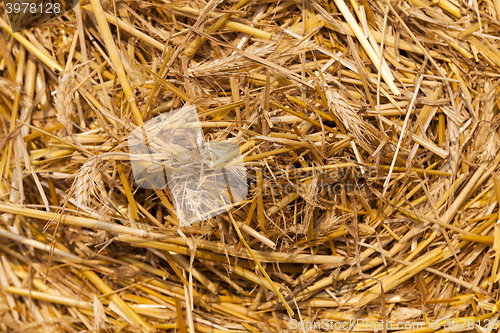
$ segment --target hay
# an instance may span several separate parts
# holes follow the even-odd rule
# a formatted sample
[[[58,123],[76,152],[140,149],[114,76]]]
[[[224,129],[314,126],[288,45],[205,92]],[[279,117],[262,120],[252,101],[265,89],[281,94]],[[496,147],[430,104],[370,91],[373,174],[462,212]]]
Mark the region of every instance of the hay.
[[[405,332],[432,332],[442,329],[490,331],[498,327],[499,293],[500,227],[499,135],[500,1],[411,0],[394,3],[387,1],[202,1],[104,2],[89,0],[49,23],[14,34],[5,15],[0,22],[0,117],[2,132],[0,139],[0,332],[150,332],[281,332],[343,330],[346,322],[357,322],[354,331],[390,331],[403,322]],[[156,165],[156,171],[203,173],[196,162],[214,157],[213,167],[244,178],[238,166],[244,164],[249,191],[244,200],[231,208],[234,197],[204,178],[203,189],[192,187],[185,205],[210,210],[203,221],[188,225],[177,200],[188,187],[140,187],[132,167],[140,154],[130,152],[128,140],[132,133],[156,133],[149,121],[185,106],[196,107],[198,119],[186,118],[185,129],[200,125],[199,137],[186,134],[182,139],[198,145],[201,138],[216,150],[186,151],[173,144],[164,151],[189,158]],[[210,194],[211,202],[197,198],[201,192]]]

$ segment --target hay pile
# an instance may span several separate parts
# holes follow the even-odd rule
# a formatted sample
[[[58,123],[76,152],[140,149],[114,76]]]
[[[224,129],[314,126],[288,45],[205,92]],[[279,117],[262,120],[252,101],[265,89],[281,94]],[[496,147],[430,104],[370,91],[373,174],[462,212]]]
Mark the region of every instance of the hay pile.
[[[2,133],[0,139],[0,332],[170,332],[271,332],[320,331],[319,321],[333,331],[334,324],[360,320],[355,331],[373,331],[370,322],[422,323],[420,333],[447,329],[492,331],[499,316],[500,243],[499,214],[499,135],[500,1],[494,0],[460,2],[456,0],[358,1],[248,1],[83,1],[58,19],[29,30],[13,33],[5,15],[0,23],[0,118]],[[195,105],[206,142],[229,142],[240,146],[250,191],[242,203],[203,222],[181,227],[170,190],[138,188],[133,176],[127,140],[130,134],[150,119],[186,105]],[[416,332],[415,326],[406,326],[406,332]]]

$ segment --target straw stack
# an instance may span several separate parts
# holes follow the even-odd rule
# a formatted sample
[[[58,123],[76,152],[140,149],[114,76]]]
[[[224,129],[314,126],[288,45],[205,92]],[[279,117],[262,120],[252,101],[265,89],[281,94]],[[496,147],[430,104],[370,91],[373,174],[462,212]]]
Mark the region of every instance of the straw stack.
[[[470,330],[489,332],[499,327],[500,227],[499,135],[500,1],[415,0],[253,1],[82,1],[73,9],[51,23],[13,34],[5,15],[0,22],[0,196],[0,332],[305,332],[334,331],[351,320],[359,322],[354,331],[375,331],[371,324],[385,322],[377,331],[406,322],[403,332]],[[134,180],[127,142],[130,133],[150,119],[188,104],[196,106],[206,142],[229,141],[241,147],[250,190],[245,201],[216,217],[182,228],[169,189],[141,189]]]

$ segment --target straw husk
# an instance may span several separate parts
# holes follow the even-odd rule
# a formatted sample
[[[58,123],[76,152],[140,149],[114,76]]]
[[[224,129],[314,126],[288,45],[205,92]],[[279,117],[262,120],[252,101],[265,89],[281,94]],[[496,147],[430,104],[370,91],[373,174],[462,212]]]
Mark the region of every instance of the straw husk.
[[[493,331],[499,316],[500,204],[499,69],[500,1],[411,0],[405,1],[229,1],[107,2],[88,0],[46,24],[14,34],[5,15],[0,21],[0,332],[306,332],[333,331],[350,321],[358,322],[353,331],[385,331],[405,322],[404,332]],[[187,226],[176,199],[185,188],[141,188],[131,165],[142,157],[130,152],[128,139],[133,131],[151,131],[147,121],[186,106],[196,109],[198,117],[186,119],[185,129],[200,126],[200,134],[210,145],[230,141],[224,156],[218,155],[212,166],[219,170],[244,166],[249,191],[244,200],[232,206],[228,197],[209,188],[202,189],[224,204],[224,212]],[[189,165],[169,163],[167,170],[187,170]],[[212,203],[188,197],[196,208]],[[164,152],[186,153],[172,146]]]

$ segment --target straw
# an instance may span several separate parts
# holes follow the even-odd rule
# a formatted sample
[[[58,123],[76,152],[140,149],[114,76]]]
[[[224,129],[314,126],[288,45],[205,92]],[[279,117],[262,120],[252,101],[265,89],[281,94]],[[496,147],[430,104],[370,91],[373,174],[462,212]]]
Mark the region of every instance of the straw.
[[[398,322],[414,325],[399,331],[414,333],[478,329],[489,333],[485,320],[499,320],[500,240],[499,217],[500,201],[500,139],[499,135],[500,1],[413,0],[391,1],[199,1],[107,2],[84,0],[50,22],[14,33],[5,16],[0,23],[0,331],[59,332],[290,332],[337,331],[350,320],[356,324],[350,332],[394,331]],[[167,118],[187,104],[195,112],[179,124],[161,125]],[[188,149],[166,138],[174,128],[197,149]],[[202,165],[171,161],[172,153],[204,161]],[[188,174],[194,182],[175,186],[175,182]],[[184,223],[189,208],[199,221]],[[149,136],[143,145],[133,133]],[[394,327],[369,327],[382,321]]]

